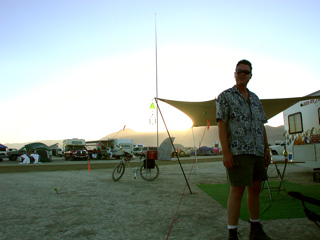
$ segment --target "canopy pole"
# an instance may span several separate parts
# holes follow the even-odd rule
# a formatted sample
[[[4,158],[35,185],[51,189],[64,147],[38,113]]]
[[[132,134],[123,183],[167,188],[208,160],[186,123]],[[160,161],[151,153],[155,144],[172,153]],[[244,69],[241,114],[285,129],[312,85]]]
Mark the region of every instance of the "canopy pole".
[[[158,77],[157,60],[157,33],[156,16],[156,12],[155,14],[155,55],[156,71],[156,97],[158,100]],[[159,147],[159,137],[158,120],[158,103],[157,105],[156,114],[157,130],[157,150]]]
[[[197,150],[195,143],[195,142],[194,127],[192,126],[193,139],[194,143],[195,154],[195,158],[197,167],[197,172],[198,180],[199,182],[199,173],[198,164],[197,153],[196,149]]]
[[[158,99],[156,99],[157,108],[158,108],[160,114],[165,126],[167,132],[173,148],[174,150],[175,153],[176,151],[176,149],[175,148],[169,132],[164,119],[160,109],[158,105]],[[191,195],[192,193],[192,192],[187,179],[184,171],[179,158],[179,156],[177,153],[177,158],[181,169],[186,182],[190,192]]]

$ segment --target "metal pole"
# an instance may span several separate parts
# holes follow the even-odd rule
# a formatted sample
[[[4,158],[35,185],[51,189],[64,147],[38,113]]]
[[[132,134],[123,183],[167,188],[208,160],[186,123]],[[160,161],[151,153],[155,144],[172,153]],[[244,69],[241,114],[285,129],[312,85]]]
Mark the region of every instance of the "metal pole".
[[[156,12],[155,14],[155,53],[156,69],[156,99],[158,99],[158,77],[157,60],[157,33],[156,16]],[[156,113],[157,129],[157,150],[159,147],[159,138],[158,121],[158,105],[157,103],[156,109]]]
[[[167,127],[163,116],[158,105],[158,99],[156,99],[156,103],[159,109],[160,114],[164,123],[167,133],[171,142],[172,146],[174,150],[175,153],[176,151],[176,150],[174,146],[173,142]],[[177,159],[179,163],[181,169],[187,185],[189,189],[190,193],[191,195],[192,193],[189,183],[187,179],[180,160],[179,157],[179,156],[177,153]]]
[[[194,128],[192,125],[192,129],[194,144],[195,152],[195,156],[197,167],[197,171],[198,179],[199,181],[199,175],[198,164],[197,153],[197,149],[195,143]]]

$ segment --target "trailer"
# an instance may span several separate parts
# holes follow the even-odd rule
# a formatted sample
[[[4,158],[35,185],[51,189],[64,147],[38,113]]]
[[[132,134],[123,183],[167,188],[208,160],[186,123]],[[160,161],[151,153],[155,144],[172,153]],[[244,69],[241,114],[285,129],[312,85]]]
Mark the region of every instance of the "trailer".
[[[286,149],[288,156],[289,160],[296,161],[301,161],[306,162],[302,165],[314,168],[320,168],[320,100],[319,93],[320,95],[320,90],[316,92],[309,95],[310,96],[316,96],[316,98],[299,102],[286,109],[283,113],[284,119],[284,133],[286,145]]]

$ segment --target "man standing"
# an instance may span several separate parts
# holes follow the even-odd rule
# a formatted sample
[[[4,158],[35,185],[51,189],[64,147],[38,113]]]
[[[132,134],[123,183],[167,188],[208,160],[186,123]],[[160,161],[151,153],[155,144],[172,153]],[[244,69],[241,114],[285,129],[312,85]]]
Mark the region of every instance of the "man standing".
[[[270,163],[270,156],[266,132],[264,125],[267,121],[262,104],[257,96],[252,92],[247,89],[247,85],[252,76],[252,66],[250,62],[246,60],[242,60],[237,63],[234,75],[236,82],[235,86],[222,92],[219,96],[216,103],[217,111],[216,117],[218,124],[219,134],[223,155],[223,163],[227,170],[230,183],[230,192],[227,207],[229,239],[238,239],[237,227],[240,214],[240,208],[243,195],[245,188],[247,188],[247,205],[250,216],[250,240],[257,239],[271,239],[264,232],[260,223],[260,202],[259,197],[262,181],[267,180],[266,168]]]

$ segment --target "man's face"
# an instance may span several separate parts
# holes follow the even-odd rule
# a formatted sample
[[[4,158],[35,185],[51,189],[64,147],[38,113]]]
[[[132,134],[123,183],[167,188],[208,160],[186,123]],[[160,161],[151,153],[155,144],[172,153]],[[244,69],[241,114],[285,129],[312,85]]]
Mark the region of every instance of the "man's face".
[[[246,87],[248,83],[252,76],[250,66],[243,64],[241,64],[236,67],[236,70],[234,74],[236,81],[236,85],[238,86],[242,86]]]

